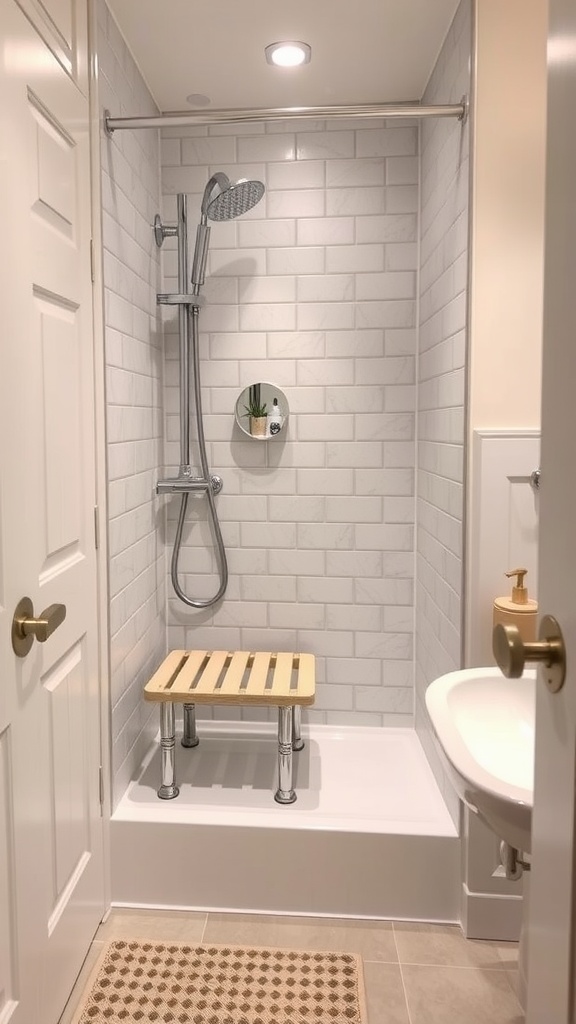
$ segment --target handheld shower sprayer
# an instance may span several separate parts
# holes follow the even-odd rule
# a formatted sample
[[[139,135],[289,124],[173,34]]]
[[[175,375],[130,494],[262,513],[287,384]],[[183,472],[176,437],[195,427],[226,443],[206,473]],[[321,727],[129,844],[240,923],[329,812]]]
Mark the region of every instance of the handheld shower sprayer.
[[[178,236],[178,293],[157,295],[159,303],[178,306],[179,334],[180,448],[180,468],[177,477],[157,482],[157,493],[180,493],[181,502],[171,562],[171,579],[176,596],[187,606],[198,609],[210,608],[221,599],[227,588],[228,570],[225,549],[216,509],[214,497],[222,488],[222,479],[210,473],[203,425],[199,346],[199,311],[202,301],[199,294],[205,275],[210,235],[208,220],[223,221],[232,219],[251,209],[263,196],[265,189],[261,182],[242,180],[232,184],[224,172],[216,172],[207,183],[201,205],[201,218],[197,231],[191,276],[192,292],[187,292],[188,262],[187,217],[187,196],[183,193],[177,195],[178,222],[176,226],[163,224],[158,214],[154,221],[154,235],[159,248],[166,237]],[[203,493],[206,498],[219,566],[219,587],[213,596],[206,598],[191,598],[184,593],[178,578],[179,562],[188,500],[191,493]],[[201,474],[195,477],[190,458],[190,431],[191,385],[193,386],[198,453]]]
[[[258,203],[264,194],[265,187],[261,181],[242,179],[233,183],[224,172],[216,172],[209,180],[205,188],[201,206],[201,220],[197,229],[196,242],[192,265],[191,282],[195,294],[198,294],[200,288],[204,283],[210,235],[209,219],[215,221],[228,221],[245,213]],[[217,188],[217,194],[212,196]]]

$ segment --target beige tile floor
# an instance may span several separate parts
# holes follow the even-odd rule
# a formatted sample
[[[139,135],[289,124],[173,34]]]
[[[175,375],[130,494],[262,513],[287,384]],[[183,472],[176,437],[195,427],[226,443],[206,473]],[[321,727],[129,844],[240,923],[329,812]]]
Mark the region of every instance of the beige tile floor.
[[[232,943],[356,952],[363,957],[369,1020],[367,1024],[521,1024],[523,1017],[516,993],[517,944],[465,940],[457,926],[416,923],[402,923],[210,913],[113,910],[99,929],[60,1023],[70,1024],[81,1001],[94,966],[106,942],[115,938],[145,938],[159,941]]]

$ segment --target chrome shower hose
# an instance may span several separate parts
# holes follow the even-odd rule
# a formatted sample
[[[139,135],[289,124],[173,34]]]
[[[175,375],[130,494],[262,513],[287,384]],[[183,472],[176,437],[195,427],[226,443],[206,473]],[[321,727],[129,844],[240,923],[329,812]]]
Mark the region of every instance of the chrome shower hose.
[[[171,562],[171,580],[176,595],[187,606],[199,609],[210,607],[219,601],[226,591],[228,580],[228,569],[225,549],[215,504],[214,492],[210,486],[205,492],[208,502],[210,523],[216,547],[220,573],[220,585],[214,596],[204,599],[193,599],[186,596],[178,581],[178,565],[182,543],[182,538],[188,503],[189,493],[181,494],[181,503]],[[210,480],[203,421],[200,371],[198,319],[199,311],[197,307],[189,308],[188,315],[192,330],[192,345],[193,379],[196,423],[202,476],[206,480]]]

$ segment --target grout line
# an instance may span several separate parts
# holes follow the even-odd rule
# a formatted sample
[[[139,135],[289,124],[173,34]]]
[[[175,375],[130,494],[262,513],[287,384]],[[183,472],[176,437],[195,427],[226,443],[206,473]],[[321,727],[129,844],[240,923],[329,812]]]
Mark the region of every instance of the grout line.
[[[401,981],[403,990],[406,1010],[406,1014],[408,1019],[408,1024],[412,1024],[412,1019],[409,1006],[407,993],[402,964],[400,960],[400,951],[399,951],[396,933],[396,923],[392,920],[392,931],[397,955]]]

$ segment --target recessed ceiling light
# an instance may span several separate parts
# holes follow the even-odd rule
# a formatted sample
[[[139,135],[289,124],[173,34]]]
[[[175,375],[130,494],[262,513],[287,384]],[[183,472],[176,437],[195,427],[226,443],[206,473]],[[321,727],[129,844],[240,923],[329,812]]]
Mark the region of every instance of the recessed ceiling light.
[[[295,67],[310,62],[311,58],[311,47],[306,43],[294,41],[286,41],[270,44],[265,47],[265,51],[266,61],[270,64],[283,67]]]
[[[189,104],[196,106],[205,106],[210,105],[211,101],[209,97],[203,94],[194,93],[187,96],[186,99]]]

